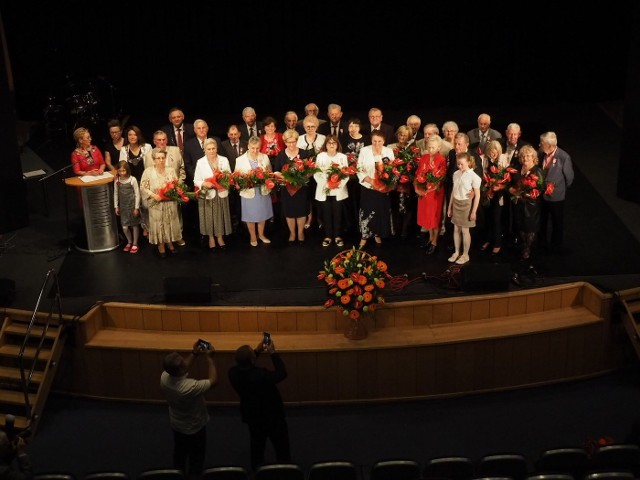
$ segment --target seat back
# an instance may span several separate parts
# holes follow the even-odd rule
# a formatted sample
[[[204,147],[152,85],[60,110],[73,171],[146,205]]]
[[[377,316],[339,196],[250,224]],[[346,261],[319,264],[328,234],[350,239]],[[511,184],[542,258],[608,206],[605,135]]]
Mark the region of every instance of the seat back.
[[[305,480],[304,472],[300,465],[292,463],[277,463],[273,464],[263,465],[257,468],[254,475],[254,480]]]
[[[76,480],[76,477],[72,474],[69,473],[55,472],[42,473],[33,475],[32,480]]]
[[[449,457],[441,457],[428,460],[423,471],[423,479],[431,479],[440,478],[452,480],[469,480],[473,478],[474,474],[474,466],[473,462],[469,457],[459,456],[451,456]]]
[[[129,475],[124,472],[118,471],[101,471],[97,472],[88,473],[83,476],[83,480],[129,480]]]
[[[201,476],[201,480],[249,480],[250,477],[248,471],[243,466],[219,466],[207,468],[203,471]]]
[[[584,480],[635,480],[635,475],[628,471],[600,471],[598,472],[590,472],[585,475]]]
[[[582,478],[576,478],[570,474],[556,473],[540,473],[538,474],[532,474],[525,477],[525,480],[582,480]]]
[[[640,446],[633,444],[614,444],[599,447],[596,451],[593,457],[593,465],[594,469],[601,471],[605,470],[610,471],[618,471],[622,470],[631,472],[636,476],[640,477]]]
[[[183,471],[179,469],[169,468],[162,469],[154,469],[146,470],[138,474],[137,480],[186,480],[185,476]]]
[[[504,453],[506,454],[500,454],[486,455],[479,460],[475,470],[476,477],[500,476],[505,477],[509,477],[515,480],[523,480],[528,473],[528,465],[524,455],[518,454]]]
[[[309,467],[307,480],[359,480],[358,469],[355,464],[349,461],[327,461],[323,462],[316,462]]]
[[[581,479],[590,467],[590,460],[588,454],[584,448],[576,447],[564,447],[544,450],[534,462],[534,466],[536,473],[560,473],[572,475],[575,479]]]
[[[393,459],[389,460],[384,460],[374,463],[370,472],[370,480],[419,480],[421,477],[420,465],[416,461],[408,459]]]

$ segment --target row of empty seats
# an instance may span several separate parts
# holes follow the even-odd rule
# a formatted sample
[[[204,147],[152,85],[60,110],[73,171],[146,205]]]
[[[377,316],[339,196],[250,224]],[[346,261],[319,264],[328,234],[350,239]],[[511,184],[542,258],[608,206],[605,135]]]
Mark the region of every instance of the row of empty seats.
[[[313,463],[306,471],[300,464],[290,463],[265,465],[252,472],[241,466],[221,466],[208,468],[202,474],[201,480],[495,480],[640,480],[640,446],[632,444],[603,445],[590,456],[584,448],[557,448],[546,450],[530,465],[524,455],[513,453],[487,454],[475,462],[470,457],[454,456],[432,458],[423,465],[412,459],[395,458],[377,461],[368,469],[348,461],[330,461]],[[33,480],[132,480],[125,472],[105,472],[89,473],[80,479],[70,474],[60,473],[42,473],[34,476]],[[136,476],[136,480],[186,480],[182,471],[174,469],[155,469],[142,472]]]

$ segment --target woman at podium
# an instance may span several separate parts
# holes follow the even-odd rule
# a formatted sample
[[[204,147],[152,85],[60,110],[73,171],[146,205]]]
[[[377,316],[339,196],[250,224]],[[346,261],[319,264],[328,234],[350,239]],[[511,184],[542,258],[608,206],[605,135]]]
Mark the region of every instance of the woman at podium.
[[[106,166],[103,155],[97,146],[91,144],[92,139],[89,130],[83,127],[80,127],[73,131],[73,137],[76,142],[76,147],[71,154],[71,162],[73,166],[74,174],[78,176],[82,176],[89,175],[98,176],[103,174]]]

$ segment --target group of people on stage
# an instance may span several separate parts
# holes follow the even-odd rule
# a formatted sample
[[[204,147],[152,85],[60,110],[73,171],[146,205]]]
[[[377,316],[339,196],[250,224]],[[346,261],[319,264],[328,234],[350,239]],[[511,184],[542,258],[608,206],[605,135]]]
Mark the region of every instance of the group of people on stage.
[[[477,117],[477,127],[463,134],[454,120],[443,123],[442,132],[433,122],[423,126],[420,117],[410,114],[405,124],[396,129],[384,123],[380,108],[369,109],[367,125],[354,118],[344,122],[341,105],[329,104],[326,121],[319,118],[316,104],[307,104],[302,120],[293,110],[285,113],[283,129],[271,115],[259,122],[252,106],[242,110],[242,122],[228,126],[226,140],[209,135],[209,126],[202,118],[187,124],[183,111],[176,107],[169,111],[169,123],[153,133],[153,146],[147,144],[141,131],[135,124],[125,128],[115,119],[108,123],[110,139],[103,151],[91,143],[91,133],[83,127],[73,132],[77,146],[70,157],[77,175],[102,174],[107,167],[116,175],[114,201],[127,242],[124,251],[135,253],[139,250],[140,230],[163,258],[176,251],[174,245],[184,245],[183,228],[196,226],[212,251],[226,249],[225,237],[235,232],[240,221],[245,223],[251,247],[271,243],[267,235],[266,223],[283,220],[289,230],[289,244],[305,243],[307,230],[315,219],[323,234],[322,247],[345,245],[343,233],[357,230],[360,249],[372,240],[378,245],[393,234],[405,239],[418,227],[426,254],[434,254],[444,233],[450,232],[453,252],[448,261],[462,265],[468,262],[472,236],[482,250],[498,256],[507,238],[519,244],[521,259],[529,259],[538,242],[556,251],[563,248],[564,199],[574,177],[571,156],[559,147],[555,132],[542,133],[538,150],[521,138],[521,128],[516,122],[508,125],[504,135],[491,127],[491,118],[486,112]],[[168,184],[181,191],[198,191],[197,200],[181,205],[164,195]],[[254,176],[254,183],[230,185],[239,174]]]

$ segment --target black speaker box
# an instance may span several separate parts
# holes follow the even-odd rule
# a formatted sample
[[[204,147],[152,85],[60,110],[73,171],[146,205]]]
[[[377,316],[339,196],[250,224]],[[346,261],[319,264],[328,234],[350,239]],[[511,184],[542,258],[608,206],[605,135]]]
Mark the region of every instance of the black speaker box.
[[[164,277],[164,295],[166,303],[207,303],[211,301],[211,278],[204,276],[189,276],[185,277]]]
[[[478,264],[469,263],[462,268],[461,277],[461,289],[468,291],[500,291],[507,290],[512,277],[512,273],[509,265],[500,263]]]
[[[7,278],[0,278],[0,306],[5,307],[9,307],[13,302],[15,298],[16,288],[15,281]]]

